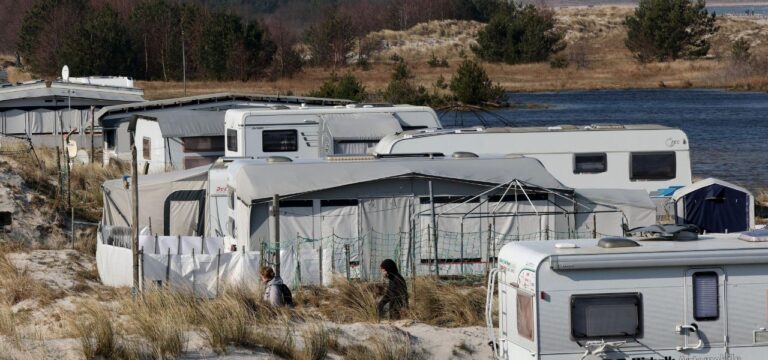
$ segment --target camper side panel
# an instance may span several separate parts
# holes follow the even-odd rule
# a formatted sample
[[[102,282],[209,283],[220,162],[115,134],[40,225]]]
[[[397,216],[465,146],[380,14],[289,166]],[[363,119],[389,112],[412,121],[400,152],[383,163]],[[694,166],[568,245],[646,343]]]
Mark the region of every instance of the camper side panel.
[[[641,301],[641,333],[637,338],[644,346],[633,343],[622,346],[622,350],[628,352],[632,350],[640,351],[645,350],[645,346],[658,350],[672,350],[682,343],[682,337],[673,335],[674,328],[683,321],[683,300],[682,275],[685,270],[678,268],[615,269],[609,271],[601,270],[587,270],[556,272],[550,270],[547,263],[539,268],[539,291],[545,293],[543,301],[539,295],[537,314],[539,327],[539,342],[542,358],[558,358],[554,355],[568,355],[564,359],[583,354],[584,350],[575,340],[571,322],[572,317],[571,302],[574,296],[596,294],[629,294],[640,293]],[[578,342],[584,343],[585,339]]]
[[[156,173],[165,171],[166,160],[165,153],[166,151],[165,142],[160,129],[159,124],[155,121],[140,119],[136,123],[135,142],[137,149],[137,157],[138,167],[140,174]]]
[[[768,271],[768,265],[764,264],[756,265],[730,265],[724,268],[728,276],[727,285],[727,316],[729,344],[743,354],[744,359],[760,358],[760,355],[764,356],[768,346],[768,332],[759,330],[768,328],[768,279],[766,275]]]

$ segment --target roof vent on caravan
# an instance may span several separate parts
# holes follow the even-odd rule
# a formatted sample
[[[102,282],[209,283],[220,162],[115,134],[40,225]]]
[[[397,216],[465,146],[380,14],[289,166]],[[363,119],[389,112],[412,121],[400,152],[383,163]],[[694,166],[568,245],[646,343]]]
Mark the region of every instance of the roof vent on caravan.
[[[523,158],[524,156],[520,154],[516,154],[513,153],[505,155],[505,158],[512,159],[514,159]]]
[[[274,163],[286,163],[291,162],[293,161],[289,158],[284,156],[269,156],[267,159],[267,163],[271,164]]]
[[[607,123],[609,124],[592,124],[586,127],[585,128],[585,129],[590,130],[597,130],[618,129],[625,129],[624,125],[618,124],[613,124]]]
[[[641,245],[637,242],[628,238],[620,237],[604,237],[598,241],[597,246],[603,248],[615,248],[632,247],[636,247]]]
[[[751,242],[764,242],[768,241],[768,227],[763,229],[749,231],[741,233],[738,238],[741,240]]]
[[[283,105],[273,105],[269,107],[272,110],[286,110],[291,109],[287,106]]]
[[[478,158],[478,155],[474,153],[470,152],[458,151],[459,152],[455,152],[452,154],[452,158],[457,159],[477,158]]]

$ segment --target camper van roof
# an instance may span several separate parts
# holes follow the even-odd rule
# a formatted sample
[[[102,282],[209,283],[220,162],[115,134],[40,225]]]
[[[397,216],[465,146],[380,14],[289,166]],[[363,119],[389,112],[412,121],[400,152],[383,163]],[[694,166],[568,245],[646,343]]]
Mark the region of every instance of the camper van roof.
[[[525,241],[510,243],[504,246],[500,252],[500,267],[518,271],[524,267],[536,267],[548,260],[552,269],[561,270],[596,269],[685,265],[713,265],[722,264],[725,259],[733,258],[733,261],[757,261],[768,262],[768,242],[750,242],[739,239],[739,232],[730,234],[716,234],[700,236],[698,240],[678,241],[638,240],[640,246],[611,248],[597,247],[599,239],[582,239],[539,241]]]
[[[604,124],[578,125],[560,125],[545,127],[473,127],[457,129],[433,130],[426,130],[422,129],[403,132],[399,137],[409,137],[428,136],[444,134],[466,134],[489,133],[515,133],[554,132],[575,132],[598,131],[627,131],[650,130],[678,130],[678,129],[662,125],[652,124],[629,124],[625,125],[619,124]]]
[[[389,105],[385,106],[365,107],[358,106],[330,107],[308,107],[300,108],[280,109],[258,108],[260,109],[240,108],[227,110],[227,118],[244,118],[251,114],[264,115],[276,115],[299,114],[334,114],[357,113],[378,113],[390,111],[402,112],[413,111],[433,111],[431,108],[423,106],[397,105]]]

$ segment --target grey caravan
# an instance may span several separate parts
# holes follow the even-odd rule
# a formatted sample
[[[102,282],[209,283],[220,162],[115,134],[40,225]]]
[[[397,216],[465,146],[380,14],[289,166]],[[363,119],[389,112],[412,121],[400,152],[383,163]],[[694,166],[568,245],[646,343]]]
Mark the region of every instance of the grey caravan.
[[[500,251],[498,267],[493,270],[488,289],[487,318],[492,319],[494,278],[498,276],[498,327],[489,319],[489,335],[495,344],[495,356],[501,359],[545,359],[549,360],[582,359],[656,359],[660,360],[725,359],[764,359],[768,357],[768,244],[768,232],[761,236],[742,234],[720,234],[687,241],[637,241],[625,238],[611,238],[584,240],[534,241],[510,243]]]

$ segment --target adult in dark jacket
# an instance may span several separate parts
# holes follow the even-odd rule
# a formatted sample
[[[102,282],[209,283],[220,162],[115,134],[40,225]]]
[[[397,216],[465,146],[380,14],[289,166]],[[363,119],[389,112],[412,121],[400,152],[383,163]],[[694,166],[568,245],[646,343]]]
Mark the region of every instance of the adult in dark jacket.
[[[380,266],[380,270],[388,282],[385,294],[378,303],[377,310],[379,319],[383,319],[387,311],[390,319],[398,319],[401,315],[401,311],[408,306],[408,295],[406,281],[399,272],[396,263],[390,259],[385,259]]]

